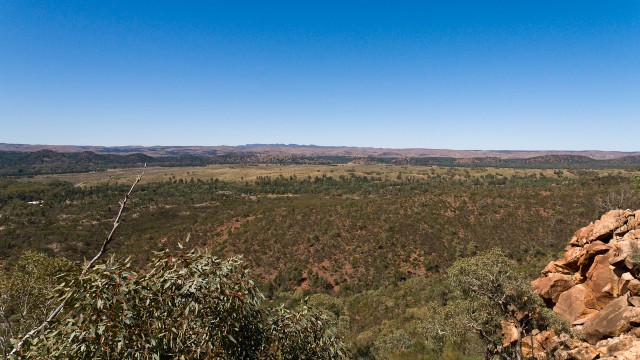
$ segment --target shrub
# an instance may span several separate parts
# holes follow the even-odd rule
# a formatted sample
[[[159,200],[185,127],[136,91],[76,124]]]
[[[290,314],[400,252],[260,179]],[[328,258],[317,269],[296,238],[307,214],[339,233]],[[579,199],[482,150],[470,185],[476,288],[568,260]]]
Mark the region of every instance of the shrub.
[[[173,256],[165,252],[157,254],[148,266],[137,272],[132,270],[128,261],[121,263],[112,258],[104,264],[97,266],[84,277],[57,289],[61,298],[67,298],[66,312],[41,334],[22,349],[22,355],[30,358],[77,359],[91,358],[118,359],[211,358],[224,359],[264,358],[285,359],[295,358],[294,354],[308,354],[297,358],[341,358],[343,345],[333,334],[332,324],[321,314],[307,309],[299,312],[288,312],[281,309],[266,310],[261,307],[263,296],[249,277],[249,269],[242,259],[237,257],[222,260],[207,252],[192,252]]]

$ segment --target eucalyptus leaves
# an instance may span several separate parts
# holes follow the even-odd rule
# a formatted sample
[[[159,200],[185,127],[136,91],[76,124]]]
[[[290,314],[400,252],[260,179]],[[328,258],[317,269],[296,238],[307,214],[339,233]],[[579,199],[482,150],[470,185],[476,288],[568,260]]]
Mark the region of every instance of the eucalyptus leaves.
[[[343,357],[345,347],[335,335],[334,325],[328,316],[307,308],[297,311],[282,308],[270,309],[262,307],[263,296],[249,277],[249,269],[242,259],[237,257],[222,260],[207,252],[193,251],[181,254],[158,253],[148,266],[139,271],[133,271],[128,262],[118,262],[112,258],[103,264],[97,265],[83,277],[55,289],[61,299],[66,299],[65,311],[47,328],[22,348],[21,356],[31,358],[86,359],[166,359],[170,358],[189,359],[205,358],[210,359],[334,359]]]

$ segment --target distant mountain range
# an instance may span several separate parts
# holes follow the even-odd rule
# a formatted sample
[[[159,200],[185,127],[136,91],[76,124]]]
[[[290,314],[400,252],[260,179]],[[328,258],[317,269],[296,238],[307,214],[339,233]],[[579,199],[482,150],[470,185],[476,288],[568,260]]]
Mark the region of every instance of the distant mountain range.
[[[67,153],[88,151],[98,154],[142,154],[155,157],[192,155],[205,156],[232,154],[272,155],[300,155],[314,157],[352,157],[419,158],[428,157],[463,159],[482,158],[513,159],[524,159],[552,155],[566,155],[586,157],[597,160],[615,159],[640,155],[640,151],[632,152],[590,150],[582,151],[558,151],[552,150],[546,151],[496,150],[464,150],[412,148],[400,149],[362,147],[305,145],[289,144],[250,144],[238,146],[117,146],[110,147],[98,146],[50,145],[10,144],[0,142],[0,151],[23,152],[33,152],[41,150],[50,150]]]
[[[61,173],[70,173],[100,171],[116,168],[140,167],[144,165],[168,167],[201,166],[220,164],[241,164],[250,165],[265,164],[288,165],[351,165],[362,164],[467,167],[485,167],[551,169],[625,169],[633,171],[640,171],[640,155],[629,155],[614,158],[596,159],[587,156],[566,154],[547,154],[536,152],[537,156],[525,158],[475,157],[462,158],[438,156],[403,156],[384,151],[381,156],[371,155],[314,155],[300,154],[297,150],[290,153],[282,151],[224,151],[208,149],[197,153],[193,150],[177,149],[172,147],[145,153],[125,151],[121,148],[104,148],[102,153],[90,151],[68,151],[64,152],[47,149],[28,151],[37,147],[21,146],[22,151],[0,151],[0,176],[18,176]],[[60,151],[62,147],[54,147]],[[133,150],[133,146],[126,149]]]

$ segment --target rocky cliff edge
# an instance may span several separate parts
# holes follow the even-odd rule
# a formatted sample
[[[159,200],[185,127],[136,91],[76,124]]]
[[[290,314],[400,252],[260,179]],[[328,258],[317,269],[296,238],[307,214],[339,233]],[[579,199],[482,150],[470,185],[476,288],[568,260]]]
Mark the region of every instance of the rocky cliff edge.
[[[571,324],[574,336],[565,334],[557,335],[548,331],[533,334],[529,346],[523,345],[524,355],[540,359],[586,359],[640,359],[640,211],[612,210],[603,215],[600,219],[577,231],[572,237],[564,255],[561,259],[550,262],[543,270],[541,276],[532,283],[533,291],[543,299],[547,306]]]

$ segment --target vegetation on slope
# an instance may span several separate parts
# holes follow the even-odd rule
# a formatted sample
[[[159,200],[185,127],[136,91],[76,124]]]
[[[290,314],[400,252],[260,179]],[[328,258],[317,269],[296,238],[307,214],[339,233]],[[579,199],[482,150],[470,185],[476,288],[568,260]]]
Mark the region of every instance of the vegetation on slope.
[[[178,153],[166,156],[151,156],[140,153],[128,154],[98,154],[90,151],[78,152],[58,152],[46,149],[33,152],[0,151],[0,176],[21,176],[46,174],[103,171],[107,169],[138,167],[144,164],[167,167],[201,166],[216,164],[270,164],[291,165],[346,164],[350,163],[427,166],[470,167],[499,167],[503,168],[542,169],[548,168],[555,169],[640,169],[640,155],[601,160],[579,155],[550,155],[515,159],[491,157],[467,158],[441,157],[396,157],[374,156],[311,156],[298,154],[272,153],[255,153],[233,152],[221,154],[203,155],[184,154]]]
[[[497,246],[518,261],[546,260],[560,251],[573,230],[597,217],[604,210],[600,201],[629,190],[628,177],[576,172],[574,176],[544,176],[534,173],[524,176],[500,176],[496,174],[466,177],[462,169],[449,174],[437,174],[421,179],[403,178],[386,180],[380,176],[320,177],[299,179],[295,177],[264,178],[251,182],[231,182],[178,179],[142,184],[120,229],[113,251],[120,255],[132,254],[134,263],[146,263],[153,250],[176,249],[177,242],[191,235],[190,247],[210,249],[219,256],[244,255],[270,293],[277,290],[352,291],[376,288],[415,276],[439,272],[458,258]],[[100,244],[114,211],[113,199],[126,190],[126,185],[101,185],[81,189],[62,182],[35,183],[4,179],[0,188],[0,256],[5,258],[30,249],[80,260]],[[632,208],[638,205],[637,197],[627,196],[621,205]],[[42,204],[27,204],[42,199]]]
[[[286,307],[264,318],[287,318],[302,310],[301,303],[320,310],[333,324],[354,358],[459,358],[483,353],[487,346],[476,337],[440,338],[427,331],[434,320],[447,315],[456,303],[458,285],[446,282],[449,266],[491,248],[500,247],[509,259],[517,261],[517,279],[526,284],[564,245],[573,231],[596,218],[609,204],[620,203],[622,207],[638,208],[638,198],[630,194],[629,178],[625,173],[603,175],[592,171],[511,173],[499,170],[475,176],[463,169],[435,172],[420,178],[399,174],[390,179],[386,174],[303,177],[267,177],[246,181],[179,178],[141,184],[131,202],[112,249],[117,259],[131,255],[131,268],[125,271],[119,260],[105,265],[106,274],[126,285],[128,281],[141,281],[157,261],[152,251],[168,249],[170,254],[192,249],[208,249],[207,256],[230,259],[241,253],[253,272],[257,287],[267,298],[263,308],[277,309],[282,303]],[[114,202],[126,189],[126,185],[106,184],[79,188],[63,181],[39,182],[0,178],[0,250],[6,270],[12,268],[22,251],[33,249],[79,261],[95,250],[103,239],[116,208]],[[83,310],[68,318],[88,311],[94,303],[81,296],[77,300]],[[114,297],[110,289],[104,289],[104,297]]]

